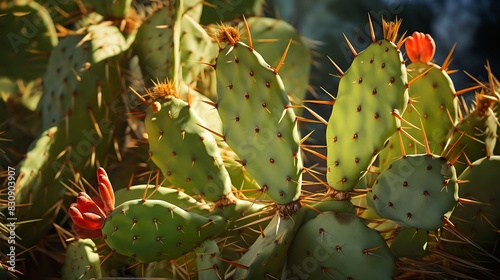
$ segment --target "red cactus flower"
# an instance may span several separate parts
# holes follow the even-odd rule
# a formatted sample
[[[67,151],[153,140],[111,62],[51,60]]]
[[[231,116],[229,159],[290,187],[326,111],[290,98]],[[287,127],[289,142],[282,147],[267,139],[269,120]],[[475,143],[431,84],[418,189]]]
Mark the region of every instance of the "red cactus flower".
[[[432,60],[435,53],[436,48],[435,43],[433,39],[429,34],[425,34],[420,32],[414,32],[411,36],[407,38],[405,44],[406,52],[409,58],[413,62],[417,62],[428,63]]]
[[[87,194],[83,192],[79,193],[75,203],[71,204],[69,211],[69,215],[73,222],[72,228],[75,233],[82,238],[94,238],[101,237],[102,235],[101,229],[104,224],[106,216],[114,210],[115,199],[113,190],[107,174],[103,168],[98,168],[97,172],[98,188],[100,197],[96,197],[92,198]]]

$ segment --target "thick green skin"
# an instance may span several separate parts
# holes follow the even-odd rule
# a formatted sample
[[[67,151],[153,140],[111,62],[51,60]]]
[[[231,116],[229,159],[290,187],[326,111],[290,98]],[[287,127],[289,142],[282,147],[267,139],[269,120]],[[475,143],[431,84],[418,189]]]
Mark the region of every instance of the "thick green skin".
[[[89,94],[86,98],[92,101],[96,100],[98,92],[96,87],[99,83],[102,87],[103,101],[113,105],[112,114],[121,104],[115,100],[118,94],[114,92],[120,90],[122,86],[110,83],[116,74],[111,71],[118,71],[116,57],[123,53],[128,47],[126,40],[119,30],[113,26],[90,26],[86,32],[92,34],[92,40],[79,44],[85,35],[73,35],[63,38],[51,53],[46,72],[43,76],[44,92],[38,108],[42,115],[42,131],[62,122],[67,115],[79,107],[89,106],[94,103],[87,102],[83,103],[77,103],[78,98],[83,98],[83,95]],[[90,63],[90,67],[87,71],[85,67],[86,63]],[[113,92],[111,96],[106,92]],[[96,120],[101,120],[96,115]]]
[[[301,225],[306,212],[302,209],[295,213],[290,218],[284,219],[276,214],[265,228],[263,234],[250,246],[248,250],[237,262],[249,268],[247,269],[237,267],[235,272],[234,279],[281,279],[289,253],[289,249],[295,236]]]
[[[29,81],[41,77],[47,68],[48,58],[47,54],[58,44],[57,32],[48,11],[41,5],[34,1],[8,1],[0,6],[0,30],[2,30],[3,38],[0,42],[0,53],[2,53],[2,67],[0,67],[0,77],[7,77]]]
[[[183,48],[180,48],[180,57],[182,73],[182,80],[189,85],[195,85],[200,74],[206,67],[206,66],[199,62],[208,61],[214,61],[218,48],[217,44],[200,24],[188,14],[183,14],[181,21],[181,31],[180,44]]]
[[[327,182],[334,190],[347,191],[352,190],[383,148],[385,142],[395,133],[401,122],[391,114],[396,109],[401,115],[404,111],[408,101],[407,78],[406,69],[400,52],[393,43],[386,40],[381,40],[372,44],[366,49],[357,55],[349,68],[340,79],[339,89],[335,103],[328,123],[326,136],[327,150]]]
[[[394,238],[390,246],[391,251],[393,252],[395,256],[399,258],[403,258],[422,259],[426,255],[427,251],[428,235],[427,231],[423,230],[418,230],[414,228],[398,228],[395,233]]]
[[[158,189],[154,190],[154,186],[150,185],[137,185],[115,191],[115,205],[119,205],[128,201],[138,199],[144,197],[154,200],[162,200],[175,205],[183,209],[192,213],[196,213],[202,215],[206,215],[210,213],[211,207],[207,204],[198,201],[192,197],[177,189],[160,186]]]
[[[467,115],[454,126],[448,135],[449,139],[449,142],[444,152],[449,159],[454,158],[459,154],[458,160],[455,165],[458,176],[468,167],[468,162],[464,155],[465,154],[470,162],[473,162],[486,156],[492,155],[495,148],[497,139],[496,138],[498,127],[494,116],[490,114],[482,115],[476,109]],[[454,151],[450,151],[453,147]]]
[[[123,203],[107,216],[102,231],[106,244],[120,254],[131,257],[142,263],[146,263],[166,259],[175,259],[192,250],[208,238],[218,235],[225,230],[226,224],[222,217],[218,216],[205,217],[198,214],[188,212],[170,203],[159,200],[148,200],[144,202],[139,199]]]
[[[206,126],[202,119],[183,101],[172,97],[162,102],[161,111],[154,113],[150,107],[147,112],[145,122],[148,134],[152,160],[162,171],[167,180],[176,187],[181,188],[189,195],[200,195],[210,201],[216,201],[231,192],[231,183],[229,175],[223,164],[216,142],[212,134],[199,125]]]
[[[392,162],[379,176],[367,198],[381,216],[394,221],[405,227],[411,227],[424,230],[434,230],[443,226],[443,217],[449,217],[455,207],[458,197],[458,187],[456,173],[454,167],[440,157],[424,154],[408,155]]]
[[[103,277],[100,264],[101,262],[97,248],[92,239],[78,239],[79,240],[69,243],[66,252],[66,256],[63,268],[62,269],[62,279],[73,280],[81,280],[94,279]]]
[[[402,117],[407,121],[421,129],[420,121],[421,119],[431,153],[439,155],[443,151],[448,139],[448,134],[458,120],[458,101],[455,92],[453,82],[449,76],[439,65],[431,64],[430,65],[419,62],[415,62],[407,66],[408,74],[411,79],[428,70],[426,74],[411,84],[409,91],[409,96],[413,101],[411,106],[408,106]],[[386,148],[380,153],[379,160],[380,162],[379,167],[383,169],[394,160],[402,156],[399,133],[395,133],[391,138]],[[407,137],[402,138],[406,153],[412,154],[425,153],[425,147],[416,143]],[[406,130],[410,135],[421,143],[424,143],[423,135],[421,130],[411,128]]]
[[[180,69],[180,37],[182,1],[169,1],[167,7],[160,8],[152,15],[147,20],[143,22],[137,32],[137,36],[132,48],[134,54],[138,56],[143,79],[146,87],[152,87],[154,82],[162,81],[166,78],[172,81],[177,81]]]
[[[265,17],[251,17],[246,19],[252,36],[253,46],[269,64],[275,67],[279,64],[281,58],[290,40],[292,41],[282,68],[279,70],[279,74],[286,86],[286,91],[292,103],[301,103],[306,96],[312,62],[311,50],[297,30],[291,25],[283,20]],[[296,115],[301,112],[301,108],[295,108]],[[245,30],[244,26],[242,22],[238,29]],[[247,35],[245,32],[242,36],[243,40],[246,40]]]
[[[196,248],[196,261],[198,273],[198,280],[216,280],[225,279],[224,273],[227,266],[224,262],[219,259],[223,257],[222,256],[219,247],[215,240],[209,239],[202,243],[200,247]]]
[[[80,73],[82,79],[75,87],[74,95],[60,92],[64,99],[59,99],[57,92],[52,98],[50,89],[44,96],[47,100],[41,109],[44,120],[47,114],[53,116],[52,120],[47,119],[45,126],[49,127],[41,132],[40,136],[31,144],[25,159],[20,164],[18,170],[19,174],[16,184],[16,218],[25,221],[35,221],[17,226],[16,233],[22,238],[21,245],[28,247],[34,246],[52,225],[56,215],[60,208],[53,206],[63,200],[64,196],[67,191],[66,186],[70,182],[77,182],[82,178],[95,178],[95,171],[97,163],[106,161],[109,149],[112,145],[112,140],[121,122],[120,118],[123,114],[118,96],[123,92],[121,72],[118,68],[122,52],[126,49],[126,45],[121,45],[122,49],[118,48],[112,52],[94,52],[94,58],[99,61],[92,65],[88,71]],[[116,39],[116,43],[124,41],[119,30],[113,26],[96,26],[88,29],[94,34],[95,38],[106,36]],[[76,44],[86,35],[79,35],[61,40],[61,46],[74,49]],[[66,73],[66,67],[78,69],[73,62],[69,63],[64,60],[59,61],[61,69],[60,73]],[[91,110],[98,124],[102,136],[100,138],[88,111]],[[71,112],[66,121],[62,120],[64,116],[56,107],[60,106]],[[65,75],[60,76],[46,83],[57,85],[63,81]],[[88,41],[79,48],[92,50],[93,41]],[[70,40],[73,44],[62,43],[66,40]],[[81,61],[77,65],[82,67],[85,61]],[[92,149],[95,149],[95,158],[92,157]],[[99,92],[103,93],[99,104]],[[49,104],[52,99],[52,112]],[[96,85],[101,84],[100,91]],[[49,65],[53,64],[52,56]]]
[[[223,133],[227,143],[244,163],[246,169],[267,192],[268,197],[278,204],[286,204],[297,200],[301,194],[302,162],[299,146],[300,137],[298,131],[296,118],[292,108],[287,108],[290,104],[281,79],[255,50],[250,50],[248,46],[240,42],[233,45],[228,44],[220,51],[216,63],[217,89],[218,93],[217,108],[224,126]]]
[[[393,279],[396,270],[395,259],[384,240],[377,231],[368,227],[362,219],[353,214],[331,212],[323,213],[303,224],[295,236],[288,256],[286,270],[281,279],[322,279],[326,278],[337,279],[375,279]]]
[[[496,202],[500,201],[500,189],[497,182],[498,171],[500,170],[500,156],[493,156],[489,158],[483,158],[476,161],[461,174],[458,179],[465,181],[460,186],[459,193],[460,197],[473,200],[483,204],[470,204],[464,203],[456,208],[450,218],[451,222],[456,226],[458,230],[489,253],[500,259],[500,252],[498,245],[499,234],[497,230],[500,228],[500,205]],[[455,237],[446,232],[445,235],[450,242],[443,241],[444,248],[448,251],[461,257],[468,259],[486,263],[490,262],[497,266],[499,262],[494,262],[492,258],[471,245],[459,240]]]

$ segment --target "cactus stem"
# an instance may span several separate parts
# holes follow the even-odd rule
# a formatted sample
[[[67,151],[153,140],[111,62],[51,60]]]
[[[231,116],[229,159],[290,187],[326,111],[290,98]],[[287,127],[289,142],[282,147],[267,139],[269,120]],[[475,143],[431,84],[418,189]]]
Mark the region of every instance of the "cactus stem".
[[[301,204],[300,200],[296,200],[287,204],[278,204],[276,205],[280,218],[285,218],[285,219],[290,217],[295,213],[301,208]]]

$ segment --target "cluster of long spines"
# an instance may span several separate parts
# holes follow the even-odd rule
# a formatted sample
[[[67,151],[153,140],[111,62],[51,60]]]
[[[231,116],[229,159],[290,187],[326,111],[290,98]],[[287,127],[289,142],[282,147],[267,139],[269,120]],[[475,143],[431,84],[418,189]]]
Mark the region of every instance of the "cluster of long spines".
[[[445,232],[444,238],[442,242],[446,251],[467,259],[487,263],[496,263],[500,257],[500,251],[498,248],[500,222],[499,218],[500,208],[497,202],[500,198],[500,190],[497,185],[491,184],[495,179],[500,168],[500,156],[495,155],[488,158],[482,158],[470,164],[458,178],[462,183],[459,190],[460,203],[450,217],[450,221],[458,234],[455,235],[450,232]]]
[[[282,64],[274,68],[267,64],[259,53],[254,49],[250,40],[248,45],[241,42],[227,27],[223,26],[221,33],[226,42],[220,39],[221,43],[226,45],[220,49],[215,65],[217,80],[218,99],[214,105],[218,110],[224,126],[222,137],[237,155],[241,163],[260,185],[262,192],[266,193],[268,197],[278,204],[285,204],[295,201],[299,198],[301,189],[302,165],[301,153],[299,147],[299,136],[296,118],[278,72]]]
[[[125,202],[117,207],[106,218],[102,231],[104,239],[108,246],[118,253],[134,258],[138,261],[144,263],[165,259],[175,259],[192,250],[199,244],[208,238],[219,234],[225,230],[226,224],[220,216],[213,216],[207,217],[185,211],[173,204],[160,200],[146,200],[138,199]]]
[[[125,41],[118,28],[111,26],[91,26],[87,31],[92,34],[94,40],[106,38],[113,41],[112,50],[101,47],[102,42],[87,40],[85,34],[73,36],[63,39],[50,58],[49,67],[56,75],[48,74],[45,78],[45,93],[40,110],[45,121],[42,127],[46,127],[30,148],[26,158],[20,165],[16,200],[18,204],[24,206],[16,208],[19,219],[30,221],[39,219],[36,224],[28,223],[19,227],[17,232],[27,247],[33,246],[52,224],[56,211],[60,208],[53,205],[61,205],[63,196],[67,191],[66,187],[69,182],[79,182],[82,177],[91,177],[93,172],[87,167],[94,167],[105,160],[110,147],[112,147],[115,127],[121,113],[116,110],[121,103],[115,99],[123,92],[123,83],[119,63],[122,54],[126,49]],[[78,77],[71,83],[71,97],[48,85],[69,82],[65,75],[71,72]],[[61,55],[64,49],[70,50],[76,47],[89,53],[81,56],[82,61],[73,60],[71,55]],[[50,100],[54,101],[51,107]]]
[[[283,279],[321,279],[326,277],[333,279],[368,279],[375,276],[379,279],[391,279],[395,274],[396,268],[395,259],[381,235],[376,231],[368,227],[362,219],[353,214],[331,212],[322,213],[302,225],[295,237],[289,253]]]
[[[420,128],[427,132],[429,148],[433,154],[441,154],[446,144],[449,131],[458,120],[458,95],[472,89],[466,89],[456,92],[453,83],[448,74],[448,68],[452,58],[453,48],[441,67],[431,61],[435,50],[434,41],[430,36],[417,32],[407,38],[406,47],[411,63],[406,67],[410,78],[409,96],[408,107],[401,117],[414,126],[406,131],[411,137],[400,138],[399,133],[395,133],[388,142],[387,146],[381,153],[379,157],[379,168],[384,168],[404,153],[416,154],[425,152]],[[423,60],[423,55],[415,57],[414,52],[426,52],[432,52]],[[427,40],[427,44],[423,41],[422,36]],[[399,146],[401,141],[404,147]]]
[[[408,86],[406,70],[400,50],[401,42],[394,44],[401,21],[387,23],[384,21],[385,40],[376,41],[372,26],[372,44],[362,52],[357,54],[349,43],[355,57],[350,67],[345,73],[341,71],[341,75],[338,93],[328,124],[326,137],[327,147],[327,181],[331,188],[341,191],[348,191],[353,189],[362,175],[367,171],[386,142],[392,134],[401,129],[399,118],[406,108],[408,99]]]
[[[83,280],[100,278],[104,276],[101,269],[101,262],[96,244],[92,239],[78,239],[66,245],[67,246],[64,264],[62,270],[62,278],[65,279]]]
[[[453,166],[442,158],[429,154],[419,154],[415,155],[408,155],[392,162],[378,177],[370,192],[367,199],[371,200],[376,210],[381,216],[394,221],[405,227],[411,227],[426,230],[435,230],[443,226],[443,217],[449,217],[455,206],[458,199],[458,186],[456,172]]]
[[[443,157],[455,162],[455,166],[457,174],[461,174],[468,166],[470,163],[482,158],[493,155],[493,152],[496,145],[498,127],[497,120],[491,108],[498,104],[498,99],[485,94],[483,89],[480,93],[475,95],[475,108],[467,113],[463,118],[453,126],[448,135],[448,141],[442,154]]]
[[[160,169],[168,182],[177,187],[182,189],[190,195],[199,195],[210,201],[217,201],[231,193],[231,183],[229,175],[223,164],[216,141],[211,133],[203,128],[207,126],[194,110],[190,108],[190,103],[176,97],[176,90],[174,84],[169,82],[164,84],[157,84],[153,91],[159,99],[150,106],[147,112],[145,122],[149,140],[151,158]]]

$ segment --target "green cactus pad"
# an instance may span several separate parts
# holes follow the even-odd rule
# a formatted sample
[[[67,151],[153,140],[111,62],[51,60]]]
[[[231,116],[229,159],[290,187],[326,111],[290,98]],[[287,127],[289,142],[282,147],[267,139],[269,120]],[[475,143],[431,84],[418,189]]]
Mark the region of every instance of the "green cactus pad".
[[[327,143],[327,182],[333,189],[344,191],[352,190],[383,148],[385,143],[400,125],[400,121],[392,114],[395,110],[401,115],[406,107],[408,99],[407,80],[406,70],[400,50],[391,42],[387,40],[382,40],[371,43],[369,47],[357,55],[349,68],[340,79],[338,94],[328,123],[326,139]]]
[[[136,185],[130,187],[121,189],[115,192],[115,204],[119,205],[128,201],[138,199],[143,197],[154,200],[162,200],[175,205],[189,212],[205,215],[209,213],[211,209],[210,205],[198,201],[192,197],[177,189],[160,186],[155,191],[155,187],[151,185]]]
[[[456,226],[459,231],[482,248],[488,253],[500,259],[500,251],[498,247],[498,241],[500,237],[498,230],[500,227],[500,205],[496,202],[500,201],[500,190],[499,185],[494,183],[500,169],[500,156],[493,156],[489,158],[483,158],[476,161],[459,176],[459,180],[465,182],[460,185],[459,194],[461,198],[477,201],[477,205],[464,202],[457,206],[450,218],[451,222]],[[444,242],[446,248],[451,252],[467,259],[474,259],[478,261],[489,262],[497,264],[492,258],[472,245],[457,238],[447,233],[446,238],[452,242]]]
[[[107,217],[102,232],[106,243],[118,253],[133,258],[142,263],[147,263],[164,259],[175,259],[192,250],[205,240],[224,231],[226,224],[221,217],[217,216],[206,217],[193,213],[188,212],[170,203],[159,200],[148,200],[144,202],[140,199],[126,202],[116,208]]]
[[[216,62],[217,88],[218,93],[217,108],[224,126],[223,134],[227,143],[238,156],[245,168],[255,179],[271,199],[279,204],[285,204],[297,200],[300,196],[302,172],[302,161],[299,146],[300,139],[295,115],[287,96],[281,79],[256,51],[245,44],[240,42],[233,45],[229,44],[221,50]]]
[[[449,132],[458,120],[458,103],[454,87],[453,82],[445,70],[441,70],[440,66],[434,64],[430,65],[424,64],[420,62],[416,62],[409,65],[407,69],[409,77],[414,78],[426,71],[425,75],[420,77],[412,83],[409,89],[410,104],[402,116],[407,121],[415,126],[420,128],[420,121],[422,121],[423,128],[426,134],[430,152],[434,154],[441,154],[447,142]],[[380,165],[378,166],[382,169],[395,159],[399,158],[402,154],[400,144],[400,139],[397,132],[391,138],[387,146],[381,153],[379,157]],[[414,154],[421,153],[425,153],[425,147],[416,143],[407,137],[402,138],[405,152]],[[414,128],[405,130],[415,139],[421,143],[424,143],[422,131]]]
[[[169,1],[169,5],[160,8],[143,22],[137,32],[137,36],[132,48],[134,53],[138,56],[145,87],[152,87],[154,82],[163,80],[167,78],[173,81],[177,81],[177,75],[179,75],[180,59],[180,26],[181,19],[180,12],[183,7],[180,7],[181,1]]]
[[[426,255],[427,251],[428,239],[428,235],[427,231],[423,230],[418,230],[414,228],[400,228],[396,230],[394,238],[390,246],[391,251],[393,252],[395,256],[399,258],[403,258],[422,259]]]
[[[229,175],[223,164],[216,141],[210,132],[201,127],[206,123],[191,109],[188,103],[174,97],[170,97],[162,102],[160,111],[156,112],[150,107],[147,112],[145,123],[148,134],[152,160],[162,171],[167,180],[176,187],[181,188],[189,195],[201,195],[208,200],[216,201],[231,192],[231,184]]]
[[[411,227],[424,230],[434,230],[443,226],[443,217],[449,217],[455,207],[458,197],[458,187],[455,169],[447,161],[440,157],[426,154],[410,155],[394,161],[380,174],[367,198],[371,201],[378,213],[382,216],[396,222],[405,227]]]
[[[199,280],[216,280],[225,279],[224,274],[227,265],[221,260],[221,253],[218,245],[215,240],[210,239],[203,242],[196,250],[196,260]]]
[[[103,277],[100,265],[101,261],[98,253],[97,248],[92,239],[79,239],[68,244],[65,260],[62,271],[62,279],[75,280],[89,280]]]
[[[286,270],[282,279],[321,279],[325,278],[336,279],[393,279],[396,270],[395,259],[383,238],[374,230],[368,227],[362,219],[352,214],[329,212],[324,212],[301,226],[294,239],[288,256]]]
[[[283,66],[279,72],[285,86],[286,91],[292,103],[301,103],[306,96],[312,62],[312,58],[311,51],[305,40],[293,26],[283,20],[265,17],[249,17],[247,21],[251,34],[253,42],[253,46],[271,66],[275,66],[279,64],[282,55],[291,39],[291,43]],[[245,28],[242,23],[239,26],[242,31]],[[242,35],[243,41],[247,37],[246,33]],[[295,108],[296,113],[300,112],[299,108]]]

